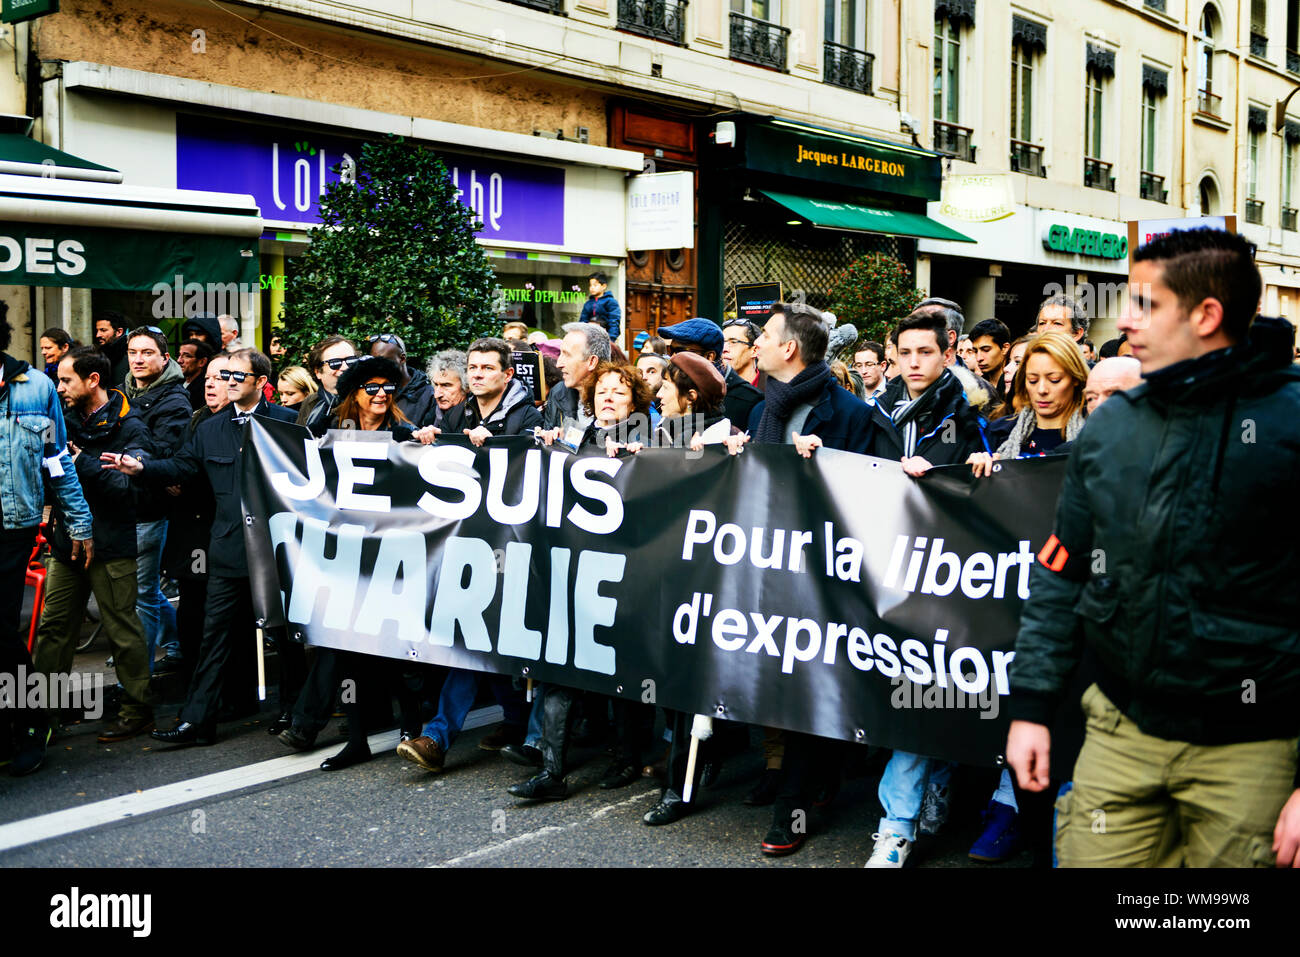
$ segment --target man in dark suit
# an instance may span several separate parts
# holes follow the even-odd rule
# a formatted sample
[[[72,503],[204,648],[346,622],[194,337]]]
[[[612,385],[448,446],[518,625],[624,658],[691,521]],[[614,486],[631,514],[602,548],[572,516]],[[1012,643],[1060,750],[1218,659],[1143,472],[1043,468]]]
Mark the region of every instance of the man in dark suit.
[[[105,467],[117,469],[154,488],[175,485],[204,471],[212,488],[216,507],[207,557],[208,583],[203,634],[199,657],[177,727],[168,731],[153,732],[156,739],[173,744],[213,744],[221,691],[233,663],[246,657],[242,649],[254,649],[252,598],[245,553],[240,485],[240,466],[246,421],[254,413],[283,421],[295,421],[296,413],[267,403],[261,391],[272,373],[269,359],[259,351],[244,349],[232,353],[220,375],[228,384],[231,403],[202,424],[171,459],[143,463],[129,455],[104,455]],[[303,651],[285,639],[281,644],[281,711],[301,684]]]

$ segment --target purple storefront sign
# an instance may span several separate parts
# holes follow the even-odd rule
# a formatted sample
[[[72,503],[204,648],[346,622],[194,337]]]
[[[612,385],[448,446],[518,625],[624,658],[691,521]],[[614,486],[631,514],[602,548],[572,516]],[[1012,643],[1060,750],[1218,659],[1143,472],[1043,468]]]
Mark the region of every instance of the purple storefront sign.
[[[178,188],[252,194],[265,220],[310,226],[319,224],[319,199],[325,184],[341,178],[336,169],[345,159],[355,163],[360,160],[362,140],[181,114],[177,116],[177,162]],[[485,240],[564,245],[564,169],[438,152],[458,189],[461,201],[472,208],[485,227],[476,235]]]

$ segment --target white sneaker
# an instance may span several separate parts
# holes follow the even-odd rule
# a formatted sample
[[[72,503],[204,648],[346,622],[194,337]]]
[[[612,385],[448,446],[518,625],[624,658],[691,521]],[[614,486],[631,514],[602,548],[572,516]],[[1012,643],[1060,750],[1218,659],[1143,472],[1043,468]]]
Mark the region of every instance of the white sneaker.
[[[872,834],[875,844],[871,856],[863,867],[869,868],[903,868],[914,842],[906,839],[893,832]]]

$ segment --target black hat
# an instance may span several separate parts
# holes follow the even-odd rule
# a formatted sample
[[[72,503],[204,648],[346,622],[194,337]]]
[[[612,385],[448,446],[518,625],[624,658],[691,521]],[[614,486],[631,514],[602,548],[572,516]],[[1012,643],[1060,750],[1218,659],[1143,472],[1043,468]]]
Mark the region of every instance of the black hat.
[[[354,392],[370,379],[380,377],[399,385],[404,377],[401,368],[394,362],[388,359],[363,355],[357,362],[350,365],[340,376],[337,383],[337,395],[340,400]]]

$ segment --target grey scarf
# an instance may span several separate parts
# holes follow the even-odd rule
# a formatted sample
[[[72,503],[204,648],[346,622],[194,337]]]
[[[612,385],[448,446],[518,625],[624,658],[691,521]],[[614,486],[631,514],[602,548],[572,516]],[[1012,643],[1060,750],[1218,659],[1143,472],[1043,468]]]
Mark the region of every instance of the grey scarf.
[[[1017,415],[1016,423],[1007,439],[997,448],[997,458],[1002,459],[1013,459],[1020,456],[1022,448],[1036,427],[1036,416],[1033,408],[1026,408]],[[1085,421],[1081,409],[1077,409],[1072,415],[1065,426],[1065,441],[1070,442],[1076,439],[1083,427]]]

